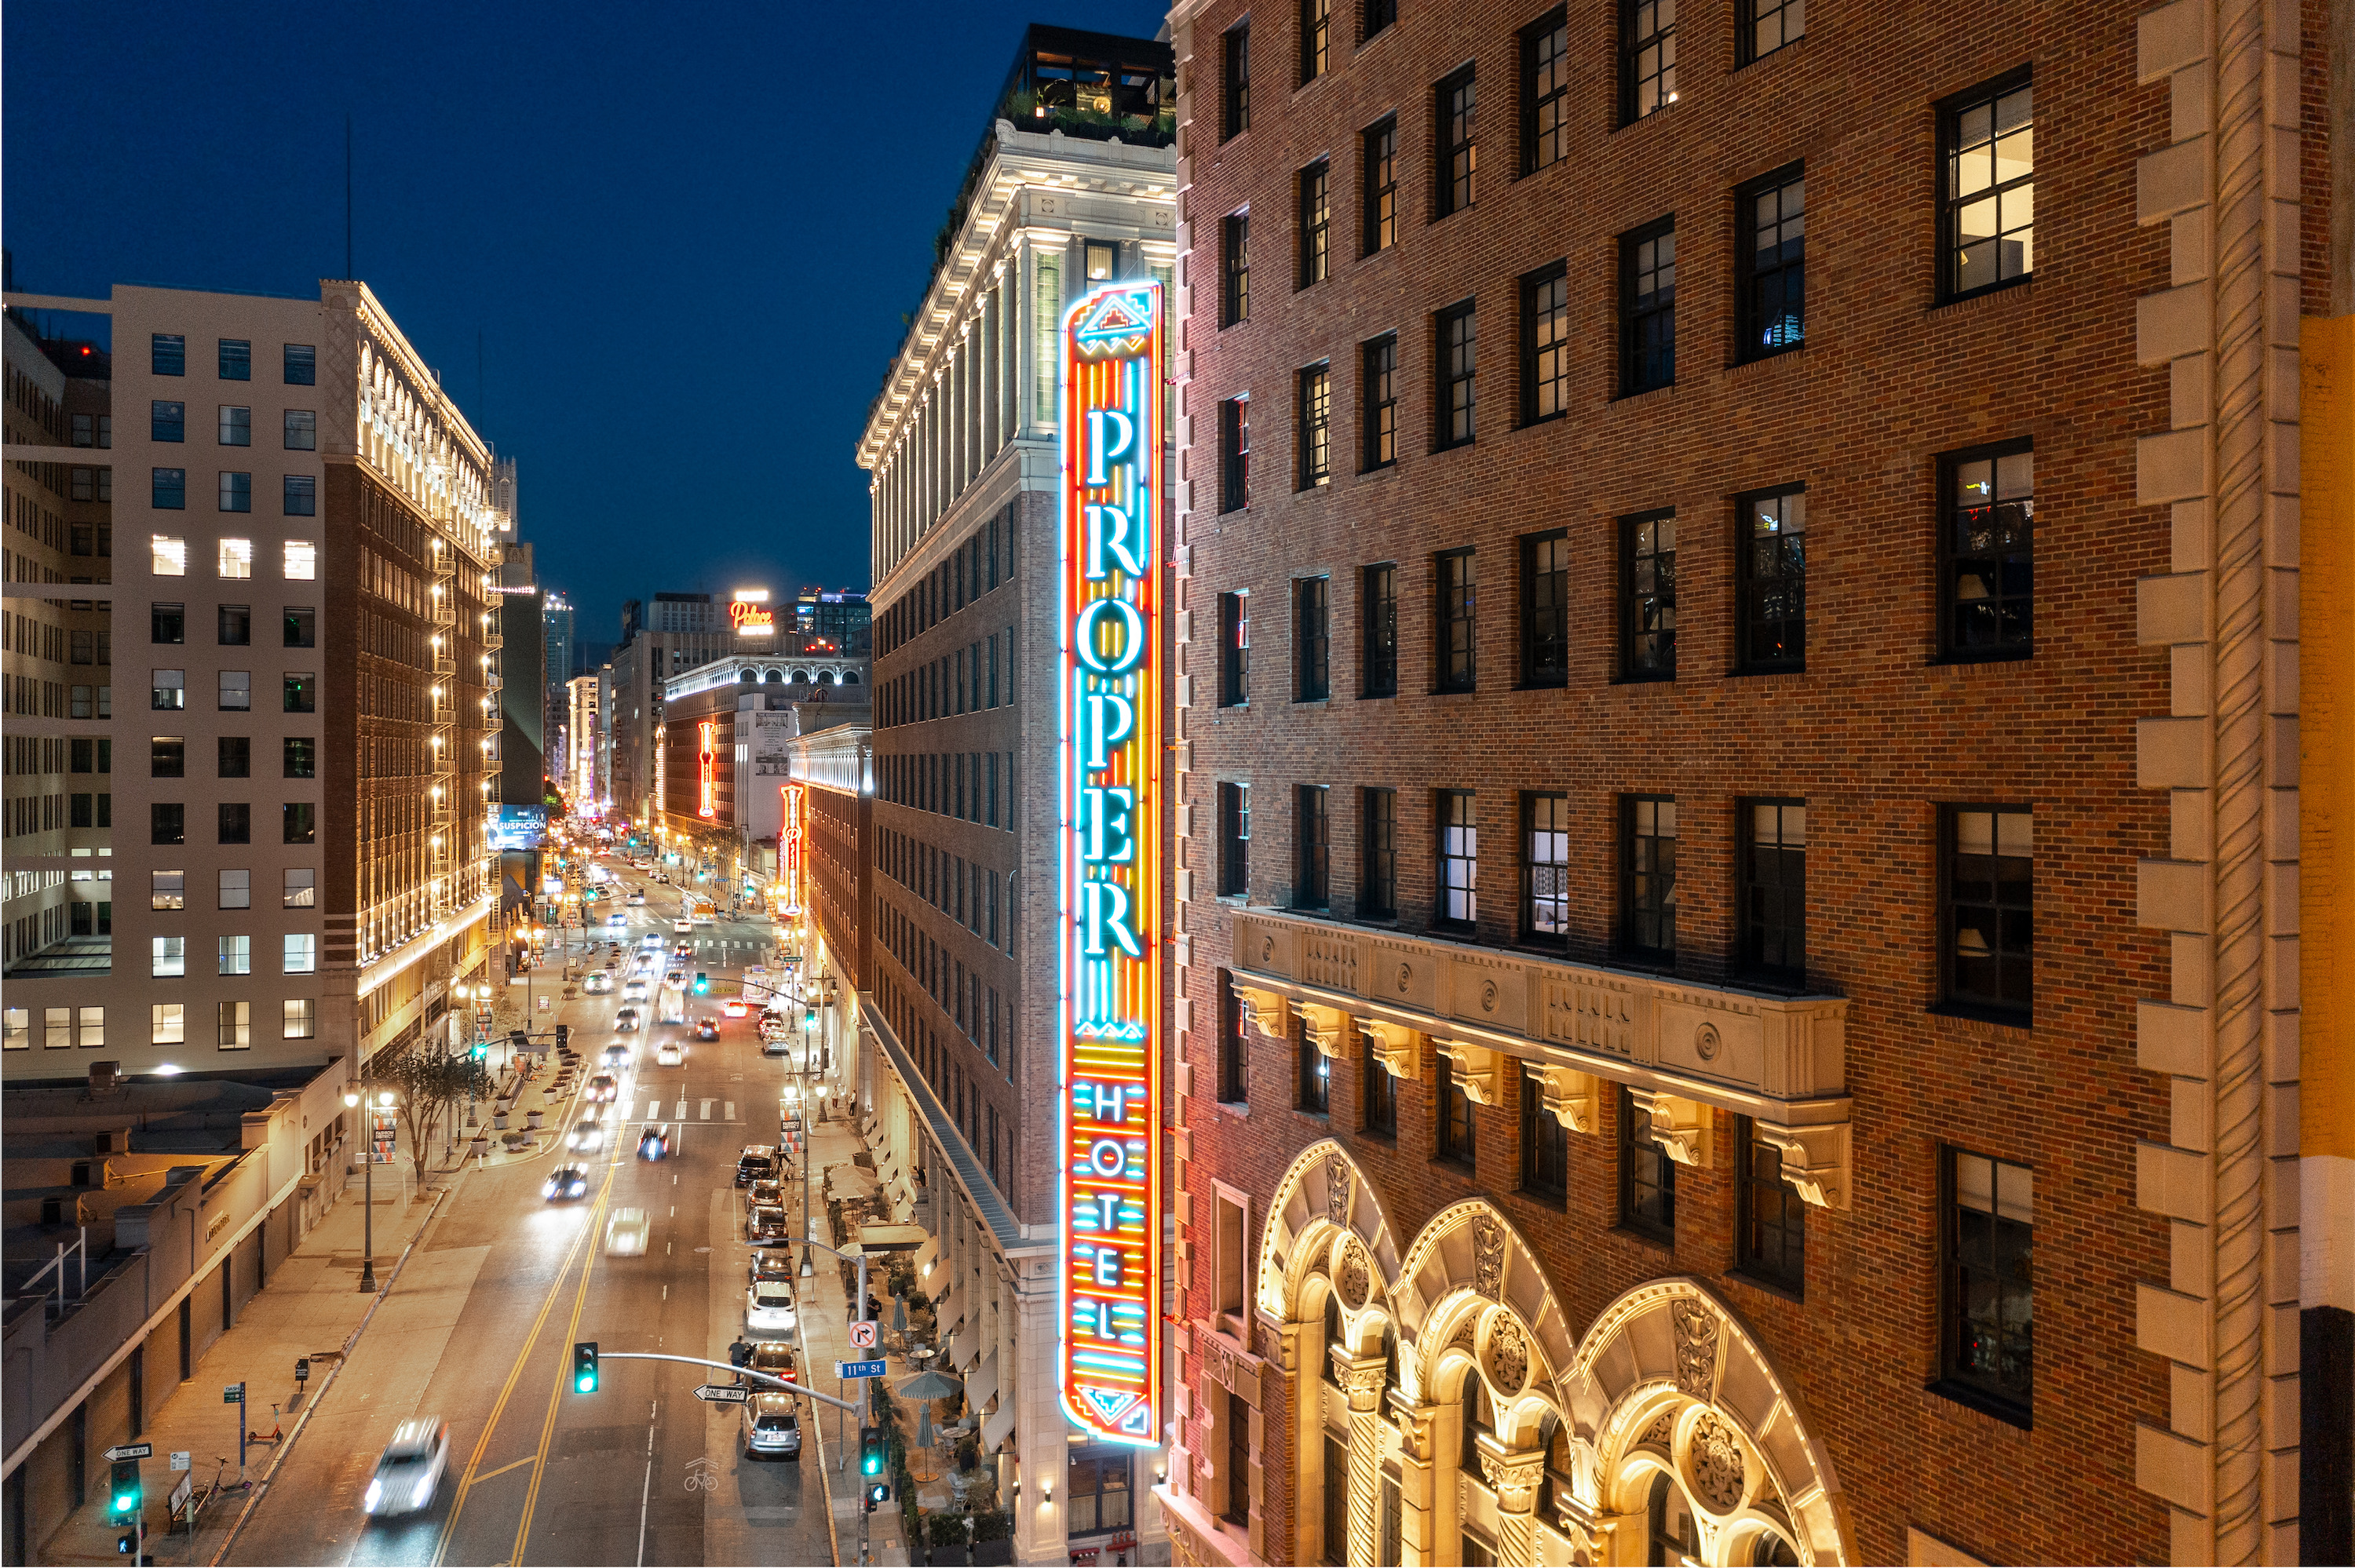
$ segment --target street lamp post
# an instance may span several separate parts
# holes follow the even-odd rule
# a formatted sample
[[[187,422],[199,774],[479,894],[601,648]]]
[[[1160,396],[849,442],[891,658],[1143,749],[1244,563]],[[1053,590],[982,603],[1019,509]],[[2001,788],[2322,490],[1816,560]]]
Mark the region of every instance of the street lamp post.
[[[375,1117],[378,1108],[390,1108],[396,1102],[392,1090],[381,1091],[372,1101],[367,1093],[366,1067],[363,1063],[362,1078],[345,1091],[344,1099],[347,1107],[364,1107],[364,1265],[359,1288],[361,1293],[374,1294],[378,1287],[373,1270],[373,1249],[372,1230],[373,1210],[372,1185],[373,1166],[376,1161],[374,1135]]]

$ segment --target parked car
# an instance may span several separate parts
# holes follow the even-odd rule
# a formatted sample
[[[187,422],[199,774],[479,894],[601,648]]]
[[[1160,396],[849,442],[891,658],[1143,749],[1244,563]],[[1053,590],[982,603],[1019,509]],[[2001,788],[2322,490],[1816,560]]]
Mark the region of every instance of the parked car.
[[[645,1209],[624,1208],[615,1211],[607,1227],[606,1250],[609,1256],[636,1256],[645,1255],[650,1236],[650,1222]]]
[[[754,1284],[747,1288],[745,1319],[747,1331],[778,1334],[792,1332],[796,1323],[793,1289],[788,1282],[770,1281]]]
[[[781,1181],[770,1179],[755,1180],[751,1185],[747,1200],[755,1204],[781,1204],[783,1201]]]
[[[789,1245],[792,1240],[790,1223],[783,1207],[775,1205],[755,1205],[748,1211],[746,1224],[746,1241],[754,1246]]]
[[[543,1185],[543,1198],[550,1202],[579,1198],[586,1192],[587,1174],[581,1166],[567,1164],[552,1170]]]
[[[773,1392],[755,1394],[744,1403],[741,1431],[747,1457],[778,1457],[796,1461],[801,1457],[802,1437],[793,1395]]]
[[[640,1028],[640,1009],[625,1005],[617,1012],[614,1025],[616,1032],[637,1032]]]
[[[751,1255],[749,1283],[756,1285],[764,1281],[791,1282],[796,1277],[797,1265],[789,1251],[754,1251]]]
[[[425,1415],[400,1422],[380,1457],[362,1500],[366,1514],[383,1516],[410,1512],[430,1507],[438,1483],[446,1467],[450,1444],[449,1425],[440,1419]],[[797,1457],[798,1433],[794,1438]]]
[[[778,1154],[774,1146],[748,1145],[741,1151],[735,1183],[738,1187],[747,1187],[755,1180],[777,1180]]]

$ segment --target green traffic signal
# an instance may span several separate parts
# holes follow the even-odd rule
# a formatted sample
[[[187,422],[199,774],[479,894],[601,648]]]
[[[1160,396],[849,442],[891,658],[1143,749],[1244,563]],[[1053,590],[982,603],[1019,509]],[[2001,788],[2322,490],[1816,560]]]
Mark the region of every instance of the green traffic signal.
[[[709,983],[707,972],[698,971],[695,977],[693,991],[698,996],[709,994]]]
[[[577,1393],[592,1393],[597,1391],[599,1376],[599,1349],[596,1341],[581,1341],[574,1345],[574,1383]]]
[[[139,1463],[135,1458],[112,1461],[110,1491],[112,1512],[117,1520],[128,1519],[143,1511],[143,1490]]]
[[[880,1427],[862,1426],[860,1435],[861,1449],[861,1474],[867,1477],[880,1476],[884,1462],[884,1443]]]

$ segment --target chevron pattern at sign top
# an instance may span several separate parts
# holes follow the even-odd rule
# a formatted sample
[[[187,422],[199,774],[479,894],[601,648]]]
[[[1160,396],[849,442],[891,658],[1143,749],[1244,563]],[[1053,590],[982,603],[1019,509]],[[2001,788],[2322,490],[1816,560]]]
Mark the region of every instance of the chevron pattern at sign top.
[[[1080,1391],[1107,1428],[1146,1436],[1150,1433],[1149,1410],[1144,1397],[1132,1392],[1082,1386]]]

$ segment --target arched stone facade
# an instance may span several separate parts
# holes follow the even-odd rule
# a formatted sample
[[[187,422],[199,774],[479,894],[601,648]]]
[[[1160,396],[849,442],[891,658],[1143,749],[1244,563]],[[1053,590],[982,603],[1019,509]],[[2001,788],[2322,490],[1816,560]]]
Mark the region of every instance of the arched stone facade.
[[[1272,1509],[1265,1474],[1251,1477],[1256,1552],[1266,1562],[1327,1562],[1327,1534],[1346,1529],[1348,1563],[1459,1564],[1471,1542],[1500,1563],[1564,1565],[1649,1563],[1657,1533],[1672,1555],[1715,1564],[1850,1563],[1834,1471],[1790,1390],[1747,1325],[1706,1283],[1686,1277],[1657,1278],[1623,1294],[1578,1333],[1526,1238],[1485,1199],[1460,1201],[1432,1218],[1401,1255],[1383,1200],[1340,1144],[1326,1139],[1301,1153],[1270,1198],[1252,1294],[1288,1430],[1257,1445],[1263,1461],[1286,1467],[1288,1508]]]

